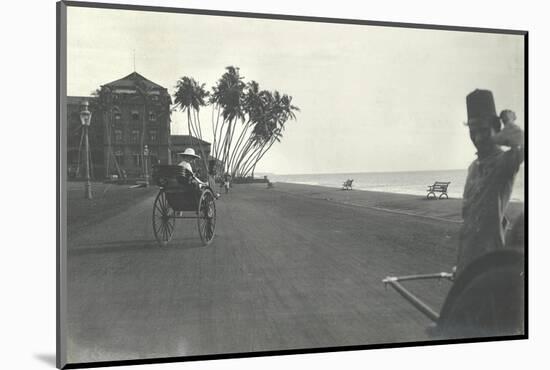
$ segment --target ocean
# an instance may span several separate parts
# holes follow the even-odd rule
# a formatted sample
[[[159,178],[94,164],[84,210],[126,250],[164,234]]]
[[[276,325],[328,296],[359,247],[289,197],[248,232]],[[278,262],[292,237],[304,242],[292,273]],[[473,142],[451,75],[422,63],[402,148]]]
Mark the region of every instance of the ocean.
[[[448,188],[448,194],[450,198],[462,198],[463,190],[467,174],[467,170],[441,170],[439,171],[382,172],[337,173],[315,174],[302,174],[282,175],[270,174],[268,177],[273,181],[341,188],[344,181],[348,179],[353,179],[353,190],[360,190],[375,191],[408,194],[423,196],[427,194],[427,185],[431,185],[436,181],[449,181],[451,182]],[[524,170],[523,165],[516,176],[511,200],[524,202]]]

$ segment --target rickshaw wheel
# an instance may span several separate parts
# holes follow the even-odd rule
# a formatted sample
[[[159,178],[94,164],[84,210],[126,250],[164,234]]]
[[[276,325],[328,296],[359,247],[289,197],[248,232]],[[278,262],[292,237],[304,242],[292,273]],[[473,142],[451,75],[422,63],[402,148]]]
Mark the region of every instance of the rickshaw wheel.
[[[152,220],[154,234],[157,241],[161,246],[165,246],[171,239],[174,231],[175,225],[174,211],[169,204],[164,191],[160,191],[157,196],[154,202]]]
[[[213,239],[215,230],[216,216],[216,210],[214,196],[211,190],[207,189],[202,192],[199,202],[198,207],[198,216],[197,221],[199,234],[202,241],[203,245],[208,245]]]
[[[482,257],[468,265],[455,281],[445,300],[437,325],[437,334],[442,337],[487,337],[509,335],[520,335],[524,333],[524,257],[522,251],[509,249],[493,252]]]

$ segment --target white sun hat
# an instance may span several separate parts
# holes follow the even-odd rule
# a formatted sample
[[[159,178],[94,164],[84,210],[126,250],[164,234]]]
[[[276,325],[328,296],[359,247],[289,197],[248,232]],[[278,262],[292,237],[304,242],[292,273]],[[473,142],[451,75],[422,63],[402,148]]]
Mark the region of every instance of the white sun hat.
[[[195,150],[192,148],[186,148],[184,152],[180,152],[177,154],[184,156],[190,156],[196,158],[200,158],[199,156],[195,154]]]

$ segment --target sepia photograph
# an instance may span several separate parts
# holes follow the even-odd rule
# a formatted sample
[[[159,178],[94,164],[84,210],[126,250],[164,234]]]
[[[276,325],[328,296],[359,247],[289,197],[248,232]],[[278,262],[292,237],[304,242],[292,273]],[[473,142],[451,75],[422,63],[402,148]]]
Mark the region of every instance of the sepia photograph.
[[[92,366],[167,359],[189,360],[410,346],[527,338],[527,134],[527,30],[442,26],[299,16],[71,2],[57,4],[58,42],[58,280],[57,366]]]

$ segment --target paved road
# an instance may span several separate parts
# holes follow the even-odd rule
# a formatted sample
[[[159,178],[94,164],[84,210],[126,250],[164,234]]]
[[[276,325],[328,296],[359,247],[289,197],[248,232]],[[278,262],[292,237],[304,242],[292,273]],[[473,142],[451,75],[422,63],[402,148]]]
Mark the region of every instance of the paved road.
[[[126,211],[85,230],[69,240],[68,269],[68,362],[81,362],[321,347],[430,340],[425,329],[431,322],[390,289],[386,290],[380,280],[387,275],[447,271],[454,261],[457,224],[402,215],[297,196],[258,186],[236,186],[233,192],[217,201],[218,221],[215,240],[209,247],[201,246],[195,220],[179,220],[176,224],[175,238],[167,247],[159,247],[154,240],[151,226],[152,198],[145,199]],[[438,310],[449,287],[446,282],[415,282],[407,285]]]

